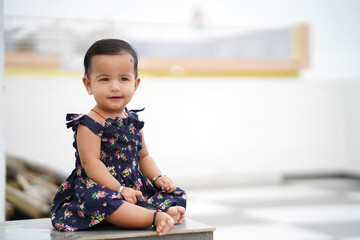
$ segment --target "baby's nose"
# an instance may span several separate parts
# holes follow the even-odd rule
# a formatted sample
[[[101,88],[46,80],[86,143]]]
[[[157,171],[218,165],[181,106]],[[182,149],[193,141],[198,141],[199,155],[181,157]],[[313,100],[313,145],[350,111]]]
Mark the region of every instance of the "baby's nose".
[[[112,91],[120,90],[121,87],[120,86],[121,84],[117,81],[112,81],[111,88]]]

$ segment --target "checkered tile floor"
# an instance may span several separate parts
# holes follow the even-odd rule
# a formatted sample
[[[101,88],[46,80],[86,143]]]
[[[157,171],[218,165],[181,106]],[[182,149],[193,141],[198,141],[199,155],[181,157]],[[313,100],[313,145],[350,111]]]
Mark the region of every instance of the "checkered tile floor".
[[[281,185],[261,186],[213,189],[187,189],[188,199],[187,217],[217,228],[214,234],[214,240],[232,239],[261,240],[270,239],[283,240],[281,239],[292,240],[360,240],[360,180],[344,178],[318,178],[320,179],[290,180]]]

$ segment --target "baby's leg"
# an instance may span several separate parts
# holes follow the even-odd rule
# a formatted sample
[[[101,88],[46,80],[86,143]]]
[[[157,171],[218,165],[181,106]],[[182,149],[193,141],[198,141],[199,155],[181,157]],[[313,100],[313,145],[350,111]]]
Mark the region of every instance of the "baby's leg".
[[[116,226],[128,228],[143,228],[148,227],[152,225],[154,215],[154,211],[149,210],[139,206],[125,202],[117,209],[117,210],[106,218],[106,221]],[[158,235],[163,235],[167,233],[171,229],[174,224],[173,218],[167,214],[159,212],[156,217],[155,224]]]
[[[165,212],[169,215],[174,219],[175,224],[180,224],[185,218],[185,208],[181,206],[175,206],[171,207]]]

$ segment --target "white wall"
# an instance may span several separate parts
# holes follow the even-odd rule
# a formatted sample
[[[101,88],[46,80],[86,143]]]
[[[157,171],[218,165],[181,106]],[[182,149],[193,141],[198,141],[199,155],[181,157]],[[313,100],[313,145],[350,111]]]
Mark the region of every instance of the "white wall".
[[[180,79],[176,81],[167,81],[167,79],[144,79],[143,87],[138,94],[138,105],[146,104],[148,112],[143,114],[147,121],[147,139],[153,155],[174,174],[178,177],[184,176],[184,172],[193,174],[187,177],[193,179],[209,178],[232,182],[251,182],[274,181],[286,173],[330,173],[342,171],[346,168],[347,146],[345,100],[345,82],[330,82],[284,79],[214,78],[216,79]]]

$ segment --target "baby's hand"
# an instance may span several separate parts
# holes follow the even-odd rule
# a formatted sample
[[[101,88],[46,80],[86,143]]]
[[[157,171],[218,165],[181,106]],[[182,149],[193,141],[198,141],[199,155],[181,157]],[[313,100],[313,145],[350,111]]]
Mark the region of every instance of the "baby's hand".
[[[154,183],[157,187],[162,189],[164,191],[168,193],[170,193],[176,190],[176,187],[171,179],[166,176],[162,176],[157,179],[156,180]]]
[[[127,202],[132,204],[136,204],[137,200],[140,200],[143,196],[141,191],[133,190],[132,188],[124,187],[121,193],[124,197],[126,201]]]

